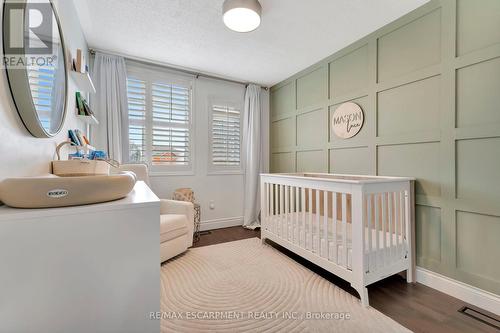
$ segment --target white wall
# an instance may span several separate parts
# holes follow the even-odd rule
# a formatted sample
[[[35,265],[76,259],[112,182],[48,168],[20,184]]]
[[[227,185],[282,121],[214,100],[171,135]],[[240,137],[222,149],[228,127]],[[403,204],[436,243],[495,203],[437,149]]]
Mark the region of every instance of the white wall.
[[[71,128],[83,128],[83,124],[75,117],[75,88],[72,80],[68,78],[67,116],[62,130],[57,136],[47,139],[41,139],[32,137],[21,122],[11,96],[5,71],[2,69],[0,76],[0,154],[1,158],[0,169],[0,180],[8,177],[38,175],[50,172],[50,161],[54,158],[56,144],[67,139],[67,130]],[[67,49],[75,55],[77,47],[87,51],[87,45],[72,1],[64,0],[53,0],[59,16]]]
[[[194,112],[195,130],[194,136],[195,154],[194,176],[156,176],[152,178],[152,187],[161,198],[170,198],[175,189],[181,187],[190,187],[194,189],[197,200],[201,204],[203,229],[208,229],[234,225],[241,225],[243,212],[243,174],[235,175],[208,175],[208,139],[209,99],[213,96],[224,99],[234,99],[236,95],[243,101],[245,87],[240,84],[200,77],[195,80]],[[67,138],[67,130],[73,128],[84,129],[84,125],[76,118],[74,101],[75,85],[68,77],[67,115],[63,128],[55,138],[41,139],[32,137],[24,127],[17,113],[11,97],[5,72],[3,69],[0,79],[0,180],[9,177],[38,175],[50,172],[50,162],[55,156],[55,145]],[[62,0],[54,0],[60,19],[67,49],[74,54],[78,47],[87,52],[87,45],[72,1]],[[264,118],[264,148],[268,147],[268,134],[269,99],[268,92],[263,90]],[[209,209],[210,200],[214,202],[216,209]],[[268,152],[263,154],[268,166]]]
[[[195,156],[194,165],[194,175],[184,176],[153,176],[151,181],[154,192],[161,198],[171,198],[175,188],[188,187],[194,189],[196,201],[201,205],[202,230],[212,229],[242,224],[244,192],[244,173],[220,175],[209,174],[208,165],[209,139],[209,117],[210,99],[217,98],[228,100],[241,100],[241,107],[242,113],[245,89],[244,85],[200,77],[195,79],[194,90],[194,103],[193,107]],[[263,97],[265,123],[269,124],[269,93],[262,89]],[[268,146],[268,125],[265,126],[264,148]],[[209,208],[211,200],[215,205],[214,209]],[[268,165],[267,153],[265,153],[266,165]]]

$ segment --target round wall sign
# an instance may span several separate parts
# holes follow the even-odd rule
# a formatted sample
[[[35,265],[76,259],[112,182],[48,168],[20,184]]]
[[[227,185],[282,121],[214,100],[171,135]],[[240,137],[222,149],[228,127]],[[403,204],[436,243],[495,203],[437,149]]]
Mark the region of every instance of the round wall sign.
[[[331,124],[333,131],[337,137],[344,139],[351,138],[358,134],[362,127],[364,122],[364,116],[363,111],[359,105],[352,102],[348,102],[344,103],[337,108],[333,114]]]

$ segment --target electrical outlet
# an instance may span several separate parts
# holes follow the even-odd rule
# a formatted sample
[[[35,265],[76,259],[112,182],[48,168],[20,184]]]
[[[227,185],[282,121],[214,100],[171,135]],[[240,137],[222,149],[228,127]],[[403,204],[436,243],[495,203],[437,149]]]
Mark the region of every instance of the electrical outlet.
[[[215,202],[214,201],[210,201],[209,204],[209,208],[212,210],[216,209],[215,208]]]

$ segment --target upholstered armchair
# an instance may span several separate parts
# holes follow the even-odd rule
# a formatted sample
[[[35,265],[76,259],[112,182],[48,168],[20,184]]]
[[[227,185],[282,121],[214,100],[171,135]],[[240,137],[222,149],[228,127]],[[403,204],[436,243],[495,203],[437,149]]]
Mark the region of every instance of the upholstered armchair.
[[[193,243],[194,215],[194,208],[192,203],[165,199],[160,199],[160,262],[163,262],[186,251]],[[135,173],[138,180],[143,181],[150,187],[149,175],[147,166],[143,164],[125,164],[120,166],[120,171],[130,171]]]

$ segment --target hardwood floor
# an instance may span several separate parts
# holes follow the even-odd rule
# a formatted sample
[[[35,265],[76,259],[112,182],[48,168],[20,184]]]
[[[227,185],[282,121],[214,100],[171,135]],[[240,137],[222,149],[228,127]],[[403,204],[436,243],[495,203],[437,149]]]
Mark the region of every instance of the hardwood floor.
[[[226,228],[213,230],[206,232],[202,232],[199,241],[194,244],[193,247],[198,247],[239,240],[249,238],[256,237],[260,238],[260,230],[254,230],[246,229],[242,227],[232,227],[230,228]]]
[[[465,332],[500,332],[500,330],[476,320],[460,312],[461,308],[466,305],[473,309],[478,309],[455,298],[418,283],[409,284],[401,277],[397,275],[378,282],[368,287],[371,306],[414,332],[430,333]],[[214,230],[202,235],[194,247],[199,247],[254,237],[260,237],[260,230],[253,231],[239,227],[226,228]],[[356,291],[350,287],[349,283],[277,245],[271,244],[292,258],[341,288],[358,297]],[[487,313],[498,320],[498,316]]]

